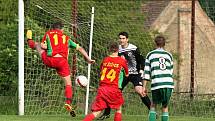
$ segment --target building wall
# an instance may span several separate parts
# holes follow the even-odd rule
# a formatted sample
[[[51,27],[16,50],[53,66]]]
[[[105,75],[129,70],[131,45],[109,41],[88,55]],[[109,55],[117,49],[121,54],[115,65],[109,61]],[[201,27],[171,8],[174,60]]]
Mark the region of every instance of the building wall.
[[[171,1],[160,14],[154,22],[152,23],[151,28],[152,30],[156,30],[159,32],[164,34],[167,38],[167,42],[166,49],[174,54],[176,59],[175,64],[175,68],[174,73],[175,75],[176,91],[185,92],[190,92],[190,71],[191,73],[190,64],[191,66],[190,60],[191,56],[190,51],[191,51],[190,47],[191,39],[191,2],[187,1]],[[215,90],[215,74],[212,73],[215,72],[215,64],[213,61],[215,58],[215,28],[214,24],[204,12],[198,2],[196,2],[196,15],[195,38],[195,85],[195,90],[194,88],[195,93],[213,93]]]

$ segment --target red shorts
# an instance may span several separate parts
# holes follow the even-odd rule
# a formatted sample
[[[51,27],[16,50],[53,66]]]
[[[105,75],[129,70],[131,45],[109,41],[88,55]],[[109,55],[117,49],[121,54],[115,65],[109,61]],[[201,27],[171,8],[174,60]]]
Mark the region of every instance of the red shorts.
[[[69,75],[70,75],[70,67],[68,63],[68,60],[66,58],[62,57],[51,57],[47,56],[47,53],[45,52],[43,52],[41,56],[43,63],[49,67],[52,68],[56,69],[57,72],[60,76],[65,77]]]
[[[121,90],[118,89],[118,88],[107,86],[103,86],[99,87],[99,88],[97,92],[97,95],[93,103],[92,102],[92,106],[91,110],[94,111],[100,111],[108,107],[110,107],[112,109],[119,109],[120,107],[124,102],[123,96]]]

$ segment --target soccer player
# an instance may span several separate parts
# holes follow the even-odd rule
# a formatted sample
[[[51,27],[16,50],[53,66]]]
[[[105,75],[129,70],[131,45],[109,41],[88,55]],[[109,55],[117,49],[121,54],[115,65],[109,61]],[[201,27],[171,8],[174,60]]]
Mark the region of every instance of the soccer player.
[[[162,36],[157,36],[155,39],[156,49],[148,53],[146,57],[145,63],[144,74],[143,95],[146,95],[147,89],[146,91],[146,86],[148,81],[151,81],[152,102],[151,108],[149,114],[149,121],[155,121],[156,119],[156,114],[155,109],[157,104],[162,104],[162,112],[161,121],[168,121],[169,114],[168,113],[168,104],[174,87],[173,76],[173,58],[171,54],[165,50],[164,51],[165,42],[165,38]]]
[[[150,109],[151,102],[148,96],[146,95],[143,96],[142,93],[142,82],[143,78],[144,63],[145,61],[143,57],[140,53],[139,48],[138,48],[134,45],[128,42],[128,33],[126,32],[121,32],[118,34],[119,38],[119,43],[120,41],[119,50],[119,56],[120,56],[126,59],[128,64],[129,73],[129,77],[125,78],[124,79],[123,81],[121,90],[123,90],[126,85],[130,82],[132,82],[134,86],[135,91],[138,93],[143,103],[147,106],[148,110]],[[110,116],[110,108],[106,108],[103,114],[103,115],[100,116],[99,119],[103,120],[103,119],[111,117]]]
[[[91,121],[100,114],[102,110],[108,107],[113,108],[111,109],[116,109],[115,115],[114,117],[114,121],[120,121],[122,120],[121,107],[124,102],[122,92],[119,88],[121,84],[121,80],[120,76],[122,68],[125,72],[125,76],[128,76],[128,68],[126,60],[119,56],[118,55],[118,50],[119,50],[117,41],[110,44],[109,51],[112,53],[109,56],[104,58],[101,64],[100,69],[100,78],[99,87],[97,91],[97,95],[93,103],[92,104],[92,109],[91,107],[92,113],[87,115],[84,119],[83,121]]]
[[[35,49],[36,49],[40,56],[44,64],[49,67],[52,68],[56,69],[57,72],[59,76],[61,76],[65,84],[65,94],[64,92],[66,99],[64,107],[68,110],[67,111],[73,116],[75,116],[75,113],[71,105],[72,93],[72,86],[70,74],[70,66],[68,62],[68,56],[69,48],[73,48],[79,51],[85,58],[87,62],[91,64],[95,62],[95,60],[91,60],[85,50],[77,44],[72,41],[67,35],[63,34],[63,25],[61,22],[57,22],[52,25],[52,29],[46,32],[41,42],[42,43],[35,42],[32,38],[32,31],[30,30],[27,31],[27,41],[30,48]]]

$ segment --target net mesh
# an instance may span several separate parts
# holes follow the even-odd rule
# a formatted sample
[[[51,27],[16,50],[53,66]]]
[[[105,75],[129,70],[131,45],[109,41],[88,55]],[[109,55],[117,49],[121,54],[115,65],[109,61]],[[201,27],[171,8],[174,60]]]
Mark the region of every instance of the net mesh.
[[[56,71],[47,67],[42,63],[41,59],[35,50],[31,50],[26,43],[25,52],[25,114],[43,114],[41,113],[49,114],[56,114],[66,112],[63,110],[64,100],[64,86],[63,82],[60,77],[56,73]],[[52,1],[52,4],[48,4],[49,1],[40,1],[36,0],[34,1],[27,1],[25,4],[26,7],[25,12],[25,29],[31,29],[33,33],[33,39],[39,43],[45,32],[45,31],[49,30],[52,24],[56,18],[64,21],[65,27],[64,29],[65,33],[70,33],[69,31],[71,22],[69,20],[70,15],[65,15],[71,13],[61,13],[61,11],[68,11],[65,5],[72,4],[68,1],[62,1],[61,4],[57,4],[56,1]]]
[[[159,33],[164,35],[167,39],[166,49],[173,53],[175,60],[174,81],[175,79],[175,90],[170,103],[170,115],[190,115],[207,117],[214,116],[215,108],[213,107],[214,103],[214,81],[213,72],[215,66],[213,62],[214,55],[213,51],[214,47],[214,33],[215,29],[214,22],[214,10],[215,6],[210,6],[210,0],[196,2],[196,8],[195,55],[195,88],[194,86],[195,95],[194,99],[190,99],[190,64],[191,12],[191,1],[155,1],[132,1],[128,0],[124,1],[117,0],[103,1],[91,1],[81,0],[77,1],[77,21],[74,25],[73,19],[74,11],[73,7],[74,1],[66,0],[57,1],[49,0],[34,0],[25,2],[25,29],[33,29],[34,40],[40,41],[45,31],[49,30],[51,24],[55,21],[53,18],[61,19],[65,23],[64,31],[74,39],[84,48],[88,51],[89,47],[91,7],[95,7],[95,14],[93,40],[92,58],[96,60],[96,64],[92,65],[91,72],[90,95],[89,100],[91,104],[96,92],[98,81],[99,65],[103,57],[107,56],[107,46],[110,41],[116,41],[118,38],[118,33],[126,30],[129,34],[129,42],[139,47],[144,56],[154,48],[153,43],[153,38]],[[64,101],[63,90],[63,81],[57,75],[55,71],[43,65],[39,56],[33,51],[26,46],[25,51],[25,112],[28,114],[54,114],[65,113],[63,106]],[[138,115],[147,114],[147,110],[142,103],[138,95],[134,93],[133,87],[130,83],[124,90],[125,104],[123,107],[123,113],[126,115]],[[74,105],[77,105],[77,113],[83,115],[85,103],[85,89],[75,86],[73,81],[74,96],[73,101]],[[71,57],[75,54],[77,54],[77,65],[76,75],[83,75],[87,76],[87,64],[79,53],[71,52],[69,61],[72,63],[73,59]],[[76,29],[77,38],[73,37],[74,33],[72,33],[74,28]]]

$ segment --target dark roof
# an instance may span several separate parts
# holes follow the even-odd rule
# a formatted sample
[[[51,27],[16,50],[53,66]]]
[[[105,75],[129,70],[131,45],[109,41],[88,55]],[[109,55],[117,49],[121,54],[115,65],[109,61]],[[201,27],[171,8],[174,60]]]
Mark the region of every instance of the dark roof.
[[[152,24],[157,18],[164,9],[168,4],[169,3],[171,2],[167,0],[162,1],[158,0],[154,0],[152,1],[148,1],[143,4],[142,10],[146,17],[146,19],[144,23],[144,27],[146,28],[150,28],[150,27]]]

